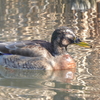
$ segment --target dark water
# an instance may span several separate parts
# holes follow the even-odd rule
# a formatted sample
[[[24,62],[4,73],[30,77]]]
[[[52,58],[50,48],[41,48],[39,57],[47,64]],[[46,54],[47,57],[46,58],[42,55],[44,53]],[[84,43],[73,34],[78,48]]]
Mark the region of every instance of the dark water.
[[[56,28],[60,26],[66,26],[71,27],[74,31],[82,40],[91,44],[93,48],[85,48],[73,45],[69,46],[68,51],[70,53],[77,63],[77,68],[72,70],[56,71],[43,71],[11,70],[7,70],[2,67],[0,67],[0,100],[100,100],[100,32],[100,4],[99,0],[97,2],[94,0],[1,0],[0,3],[0,41],[14,41],[21,40],[40,39],[50,41],[51,35],[55,28]]]

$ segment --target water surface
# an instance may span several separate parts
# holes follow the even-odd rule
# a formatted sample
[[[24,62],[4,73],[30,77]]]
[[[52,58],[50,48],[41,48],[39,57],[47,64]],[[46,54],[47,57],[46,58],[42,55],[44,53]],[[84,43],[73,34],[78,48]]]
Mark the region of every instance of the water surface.
[[[86,48],[73,45],[69,46],[68,49],[68,53],[74,58],[77,63],[77,67],[76,69],[60,71],[38,71],[16,70],[8,70],[0,66],[0,99],[3,100],[58,100],[100,100],[100,45],[100,2],[95,2],[95,0],[1,0],[0,3],[0,41],[16,41],[21,40],[40,39],[48,41],[50,41],[50,40],[52,33],[55,29],[56,28],[60,26],[67,26],[73,29],[77,36],[78,36],[84,41],[91,44],[93,48]]]

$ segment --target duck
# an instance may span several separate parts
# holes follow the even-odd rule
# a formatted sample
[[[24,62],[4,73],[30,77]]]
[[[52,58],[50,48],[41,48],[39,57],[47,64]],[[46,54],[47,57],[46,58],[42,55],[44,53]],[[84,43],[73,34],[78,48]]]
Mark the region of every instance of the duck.
[[[66,70],[76,68],[76,64],[73,58],[68,54],[67,49],[68,45],[73,44],[74,44],[86,47],[90,47],[90,45],[86,43],[81,41],[76,35],[71,28],[64,26],[60,27],[59,27],[56,29],[54,31],[51,38],[51,43],[43,40],[27,40],[11,42],[1,42],[0,45],[0,65],[6,68],[16,69],[20,69],[37,70]]]

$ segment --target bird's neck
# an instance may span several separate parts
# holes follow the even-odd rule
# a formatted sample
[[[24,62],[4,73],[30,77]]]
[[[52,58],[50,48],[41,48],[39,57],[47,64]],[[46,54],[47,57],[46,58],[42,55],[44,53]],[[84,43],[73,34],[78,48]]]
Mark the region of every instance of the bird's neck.
[[[60,55],[68,53],[67,52],[67,48],[66,50],[67,46],[66,48],[64,47],[59,46],[59,43],[58,45],[56,41],[52,43],[53,53],[56,55]]]

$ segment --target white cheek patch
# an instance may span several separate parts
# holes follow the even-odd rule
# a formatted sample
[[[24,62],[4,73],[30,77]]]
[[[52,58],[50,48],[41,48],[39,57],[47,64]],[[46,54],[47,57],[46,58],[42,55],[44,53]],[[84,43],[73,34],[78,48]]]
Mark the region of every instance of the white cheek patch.
[[[66,45],[70,42],[66,41],[66,39],[63,39],[62,42],[63,45]]]

